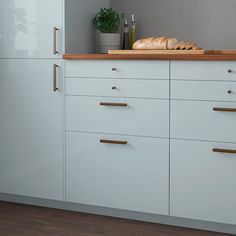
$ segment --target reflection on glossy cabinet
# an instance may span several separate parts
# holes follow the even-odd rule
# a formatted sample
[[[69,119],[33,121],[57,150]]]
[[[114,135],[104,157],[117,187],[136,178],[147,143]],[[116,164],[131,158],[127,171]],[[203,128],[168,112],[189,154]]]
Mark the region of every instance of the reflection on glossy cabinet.
[[[94,53],[96,42],[93,28],[91,23],[91,19],[99,9],[109,5],[109,0],[26,0],[0,0],[0,58],[45,58],[49,59],[62,58],[62,53]]]
[[[32,60],[20,60],[0,59],[0,109],[1,113],[0,120],[0,147],[1,153],[0,158],[1,162],[0,167],[0,192],[28,196],[52,199],[62,200],[63,196],[63,142],[62,115],[62,96],[61,87],[62,73],[61,68],[62,62],[59,60],[42,60],[38,59]],[[57,85],[60,90],[53,92],[53,64],[57,64]]]
[[[62,57],[63,49],[63,0],[1,0],[0,3],[0,57],[3,58],[55,58]],[[55,43],[55,49],[60,53],[54,55],[53,51]],[[54,35],[54,26],[58,29]]]

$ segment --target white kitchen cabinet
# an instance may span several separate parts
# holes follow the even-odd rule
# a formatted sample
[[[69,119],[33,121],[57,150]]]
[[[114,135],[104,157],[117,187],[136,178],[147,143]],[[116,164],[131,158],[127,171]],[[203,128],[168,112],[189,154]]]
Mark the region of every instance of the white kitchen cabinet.
[[[142,98],[152,98],[169,99],[169,80],[162,80],[130,79],[114,79],[110,78],[106,79],[98,78],[100,79],[94,78],[66,78],[66,95],[71,96],[81,95],[88,96],[100,96],[109,97]]]
[[[169,214],[169,98],[169,62],[165,61],[115,61],[65,61],[65,75],[66,95],[65,99],[66,113],[66,201],[89,205],[165,215]]]
[[[118,60],[97,61],[89,60],[90,61],[84,60],[72,60],[66,62],[65,70],[65,74],[67,78],[81,77],[84,78],[114,78],[125,79],[129,78],[138,79],[158,79],[169,80],[169,62],[167,61],[136,61],[130,60],[126,61]]]
[[[176,61],[171,63],[170,122],[170,215],[173,216],[205,221],[215,222],[235,225],[236,221],[236,206],[235,202],[236,196],[235,180],[236,176],[235,172],[236,166],[236,135],[235,123],[236,117],[235,88],[235,62],[205,62],[193,61],[186,62]]]
[[[168,189],[169,173],[168,169],[169,161],[169,153],[168,149],[169,143],[168,139],[148,138],[118,135],[94,134],[75,132],[67,132],[66,171],[67,175],[66,182],[66,200],[70,202],[129,210],[134,211],[167,215],[168,213]],[[126,144],[119,144],[99,143],[103,139],[107,140],[128,142]]]
[[[15,59],[0,59],[0,192],[5,193],[42,198],[61,200],[63,199],[63,150],[62,91],[62,60],[45,60],[37,59],[33,60]],[[53,90],[53,64],[57,64],[57,86],[59,90],[55,92]]]
[[[236,112],[216,111],[212,109],[228,108],[232,109],[236,109],[236,102],[217,102],[195,101],[189,101],[171,100],[171,138],[193,139],[196,140],[218,141],[225,142],[236,142],[236,128],[235,124],[236,116]]]
[[[236,221],[236,205],[235,201],[236,197],[236,187],[235,183],[236,175],[236,154],[222,153],[218,153],[212,152],[213,148],[236,150],[236,143],[230,143],[204,142],[185,140],[171,140],[170,148],[171,166],[170,172],[171,178],[171,192],[170,211],[172,216],[188,218],[235,225]]]
[[[63,31],[64,33],[63,24],[63,0],[1,0],[0,14],[1,18],[0,25],[0,58],[55,58],[62,57],[63,51]],[[56,40],[56,50],[58,53],[54,55],[53,50],[54,45],[53,40],[54,36]],[[54,34],[53,29],[55,26],[58,30]]]
[[[158,137],[162,137],[169,138],[169,121],[168,117],[169,111],[169,100],[147,99],[117,98],[105,97],[98,97],[66,96],[66,130],[71,131],[99,132],[122,134]]]
[[[236,62],[234,61],[171,61],[171,80],[193,80],[214,81],[236,81]]]
[[[219,101],[236,102],[236,79],[235,82],[223,81],[225,82],[219,81],[199,81],[187,80],[189,81],[183,80],[172,80],[170,85],[171,87],[171,99],[182,100],[191,100],[212,101]]]
[[[64,179],[63,152],[64,148],[63,137],[63,90],[62,86],[63,64],[61,59],[65,49],[77,52],[90,53],[95,51],[95,32],[91,23],[92,16],[102,7],[107,6],[109,0],[0,0],[0,119],[0,193],[4,193],[50,199],[63,200]],[[53,64],[59,67],[54,67],[56,71],[58,91],[53,92]],[[65,25],[67,25],[67,33],[65,36]]]
[[[0,60],[0,192],[11,194],[64,201],[68,203],[77,203],[84,209],[80,204],[103,207],[97,209],[104,210],[104,208],[119,209],[143,213],[163,215],[235,225],[236,219],[235,159],[236,142],[235,135],[235,62],[215,62],[119,61],[65,61],[65,80],[62,84],[62,59],[24,59],[16,58]],[[53,92],[53,64],[56,64],[56,82],[58,90]]]

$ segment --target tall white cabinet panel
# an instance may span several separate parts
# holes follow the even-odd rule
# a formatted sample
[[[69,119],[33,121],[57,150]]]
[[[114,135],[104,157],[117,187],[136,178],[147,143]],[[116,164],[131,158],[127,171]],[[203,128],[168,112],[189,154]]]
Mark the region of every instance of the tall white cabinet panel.
[[[63,0],[0,0],[0,58],[57,58],[62,57],[63,49]],[[55,38],[55,48],[59,53],[55,55],[53,54],[54,42],[54,36]],[[58,29],[54,34],[54,26]]]
[[[43,60],[37,59],[33,60],[9,59],[4,60],[0,59],[0,164],[0,192],[34,197],[63,200],[63,146],[62,109],[62,98],[61,87],[62,73],[61,68],[62,64],[61,60]],[[52,91],[53,85],[53,64],[57,64],[57,85],[59,89],[56,93]]]
[[[235,183],[236,175],[236,154],[216,153],[211,150],[215,148],[234,150],[236,149],[236,144],[228,143],[205,142],[181,140],[171,140],[171,150],[170,154],[171,158],[171,208],[171,215],[181,217],[230,224],[235,224],[236,220],[236,206],[235,202],[236,196],[236,187]]]
[[[168,143],[168,139],[148,138],[118,135],[95,134],[71,132],[67,132],[66,183],[66,200],[70,202],[122,209],[150,213],[156,213],[166,215],[168,214],[168,191],[169,173],[168,168],[169,162]],[[119,140],[128,143],[125,145],[99,143],[102,139],[109,140]]]

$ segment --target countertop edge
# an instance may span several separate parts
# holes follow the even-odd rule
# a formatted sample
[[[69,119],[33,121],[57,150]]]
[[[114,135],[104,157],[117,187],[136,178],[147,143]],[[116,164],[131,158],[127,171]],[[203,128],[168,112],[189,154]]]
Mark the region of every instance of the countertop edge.
[[[144,54],[128,55],[110,54],[64,54],[62,59],[69,60],[194,60],[219,61],[236,61],[236,54],[206,54],[186,55],[182,55],[170,54],[166,55],[160,54],[156,55],[152,54]]]

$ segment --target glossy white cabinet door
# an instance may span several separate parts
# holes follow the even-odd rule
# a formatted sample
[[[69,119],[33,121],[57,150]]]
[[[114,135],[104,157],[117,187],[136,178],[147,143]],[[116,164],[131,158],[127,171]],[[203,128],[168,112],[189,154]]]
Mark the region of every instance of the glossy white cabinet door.
[[[228,143],[203,142],[195,141],[171,140],[171,149],[170,153],[171,159],[171,192],[171,216],[181,217],[209,221],[230,224],[235,224],[236,220],[236,187],[235,183],[236,177],[236,154],[215,153],[211,150],[214,148],[236,150],[236,144]]]
[[[56,58],[61,57],[63,50],[63,0],[0,0],[0,58]],[[56,33],[57,43],[57,50],[59,54],[53,56],[53,27],[56,27],[60,30]]]
[[[168,168],[169,164],[169,143],[168,139],[146,138],[127,136],[98,134],[93,134],[74,132],[67,132],[66,181],[66,200],[70,202],[129,210],[150,213],[154,213],[168,215],[168,194],[169,172]],[[100,143],[100,139],[127,141],[127,145],[104,144]]]
[[[108,78],[110,79],[84,78],[66,78],[66,95],[79,96],[83,95],[88,96],[100,96],[117,97],[150,98],[154,98],[169,99],[169,80],[153,80],[131,79],[114,79]]]
[[[137,79],[158,79],[169,80],[169,61],[148,61],[138,60],[134,61],[132,60],[101,60],[98,61],[94,60],[67,60],[65,63],[65,74],[67,78],[113,78],[124,79],[128,78]]]
[[[171,79],[174,80],[196,80],[215,81],[219,80],[220,81],[236,81],[236,63],[233,61],[171,61],[170,67],[171,69]]]
[[[162,137],[169,138],[169,100],[149,99],[119,98],[107,97],[66,96],[66,130],[71,131],[96,132],[101,133],[121,134],[158,137]],[[118,104],[120,103],[128,106],[110,106],[102,105],[99,103],[111,103]]]
[[[51,199],[62,200],[63,196],[63,154],[62,105],[62,96],[61,91],[55,92],[52,91],[52,68],[53,62],[61,66],[61,60],[19,60],[1,59],[0,62],[0,192],[28,196]],[[59,87],[62,74],[60,66],[57,73]]]
[[[236,127],[235,123],[236,119],[236,113],[232,112],[214,111],[213,108],[225,108],[236,109],[236,102],[221,102],[191,101],[186,101],[172,100],[171,103],[170,132],[171,138],[193,139],[196,140],[218,141],[223,142],[236,142]]]
[[[199,100],[220,101],[227,101],[231,102],[236,101],[236,82],[222,81],[195,81],[191,80],[187,81],[181,80],[172,80],[171,83],[171,90],[170,95],[171,93],[171,99],[193,100]]]

